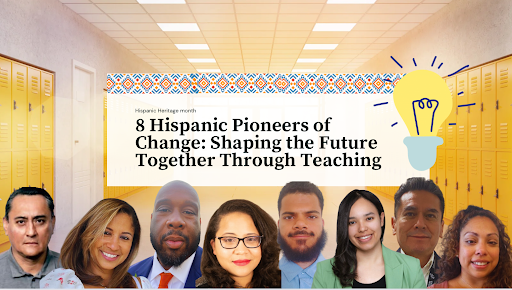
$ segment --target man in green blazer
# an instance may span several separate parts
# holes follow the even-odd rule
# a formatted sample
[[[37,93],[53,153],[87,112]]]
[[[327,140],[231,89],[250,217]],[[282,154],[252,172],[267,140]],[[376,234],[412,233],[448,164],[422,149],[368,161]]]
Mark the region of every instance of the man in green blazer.
[[[385,267],[385,276],[386,288],[426,288],[423,274],[418,259],[398,253],[389,249],[382,245],[382,251]],[[333,272],[332,265],[334,262],[334,258],[318,263],[313,283],[312,288],[343,288],[338,278]],[[348,289],[353,287],[344,287]]]

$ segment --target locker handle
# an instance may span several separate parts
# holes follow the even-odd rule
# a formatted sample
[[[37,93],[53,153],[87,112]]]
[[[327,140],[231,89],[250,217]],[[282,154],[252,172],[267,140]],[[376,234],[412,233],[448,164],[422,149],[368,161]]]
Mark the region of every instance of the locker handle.
[[[42,113],[45,113],[45,109],[43,104],[42,107]]]
[[[498,200],[499,196],[499,189],[496,189],[496,195],[493,196],[496,197]]]
[[[499,100],[496,100],[496,110],[500,109],[499,108]]]
[[[470,183],[468,183],[467,190],[469,193],[470,191]]]
[[[31,103],[29,103],[29,112],[33,111],[32,110]]]
[[[481,104],[481,110],[483,113],[483,101]]]
[[[456,115],[458,115],[458,107],[456,107]]]
[[[42,189],[45,189],[46,190],[44,183],[42,183]]]
[[[436,175],[436,179],[435,183],[438,184],[438,177]]]
[[[456,183],[455,189],[458,190],[458,180]]]
[[[14,105],[13,109],[15,110],[19,107],[16,105],[16,101],[14,99],[13,103],[14,101]]]
[[[467,112],[470,113],[470,106],[467,107]]]
[[[447,186],[447,178],[445,178],[445,186]]]
[[[483,195],[483,184],[481,187],[480,194]]]

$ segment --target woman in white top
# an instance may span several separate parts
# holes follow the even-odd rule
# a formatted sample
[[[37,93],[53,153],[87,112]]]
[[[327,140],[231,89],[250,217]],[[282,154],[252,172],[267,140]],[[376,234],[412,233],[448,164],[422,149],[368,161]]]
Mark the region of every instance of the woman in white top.
[[[43,278],[40,283],[40,288],[151,288],[149,281],[142,277],[132,277],[128,272],[128,268],[137,254],[140,241],[140,225],[134,209],[127,203],[118,199],[104,199],[89,210],[86,214],[69,233],[62,247],[60,258],[63,268],[54,270]]]

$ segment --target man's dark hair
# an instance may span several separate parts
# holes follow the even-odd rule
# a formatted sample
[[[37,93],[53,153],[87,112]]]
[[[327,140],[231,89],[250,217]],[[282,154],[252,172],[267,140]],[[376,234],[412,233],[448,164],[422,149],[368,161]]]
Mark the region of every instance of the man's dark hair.
[[[291,194],[303,193],[304,194],[315,194],[319,201],[321,209],[323,212],[324,202],[322,193],[316,185],[310,182],[304,181],[295,181],[287,183],[281,190],[278,200],[278,213],[281,209],[282,200],[286,195]]]
[[[16,196],[21,195],[34,196],[39,195],[43,196],[46,200],[48,205],[48,207],[51,213],[51,216],[53,219],[54,215],[54,203],[52,198],[46,190],[40,188],[34,187],[21,187],[13,192],[10,196],[6,203],[5,210],[5,214],[4,218],[9,219],[8,215],[11,209],[13,200]]]
[[[412,191],[416,191],[423,190],[431,193],[438,197],[440,201],[441,219],[443,218],[445,206],[445,202],[442,191],[440,189],[432,180],[421,177],[411,177],[413,178],[408,178],[406,182],[400,186],[398,190],[394,196],[394,214],[396,218],[397,212],[401,205],[401,198],[404,194]]]

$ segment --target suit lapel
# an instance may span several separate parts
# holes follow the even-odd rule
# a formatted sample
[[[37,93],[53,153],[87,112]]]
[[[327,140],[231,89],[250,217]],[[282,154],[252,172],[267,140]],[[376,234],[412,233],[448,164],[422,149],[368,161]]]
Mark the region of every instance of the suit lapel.
[[[396,257],[396,254],[382,245],[382,249],[384,262],[385,266],[385,274],[386,288],[402,288],[403,278],[403,266]]]

